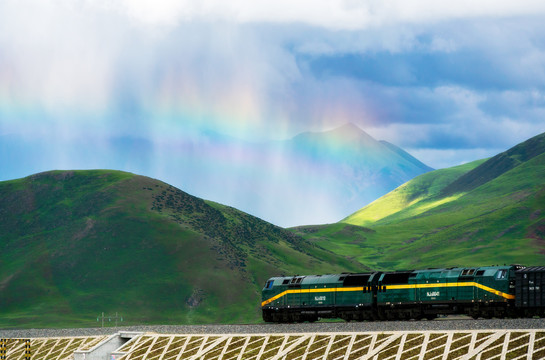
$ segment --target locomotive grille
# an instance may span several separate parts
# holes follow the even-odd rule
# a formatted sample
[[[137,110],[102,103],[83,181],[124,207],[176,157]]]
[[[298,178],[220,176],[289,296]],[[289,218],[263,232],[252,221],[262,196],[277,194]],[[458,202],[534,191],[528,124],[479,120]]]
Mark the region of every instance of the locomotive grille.
[[[516,271],[515,275],[516,279],[515,284],[515,295],[516,293],[515,302],[516,306],[522,308],[532,308],[545,306],[545,267],[541,266],[536,266],[534,267],[529,267]]]

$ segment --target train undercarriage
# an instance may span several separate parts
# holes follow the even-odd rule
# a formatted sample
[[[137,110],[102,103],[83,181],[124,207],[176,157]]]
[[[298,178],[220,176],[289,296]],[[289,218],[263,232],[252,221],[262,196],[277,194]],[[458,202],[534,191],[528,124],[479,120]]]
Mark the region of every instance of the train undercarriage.
[[[314,322],[320,319],[342,319],[346,321],[387,321],[435,319],[439,317],[451,315],[466,315],[475,319],[482,318],[489,319],[494,318],[545,317],[545,310],[541,308],[517,309],[512,302],[454,302],[442,303],[378,304],[374,307],[370,305],[366,306],[336,307],[299,307],[295,306],[285,307],[269,307],[263,309],[263,321],[268,322],[281,322],[285,323],[296,322]]]

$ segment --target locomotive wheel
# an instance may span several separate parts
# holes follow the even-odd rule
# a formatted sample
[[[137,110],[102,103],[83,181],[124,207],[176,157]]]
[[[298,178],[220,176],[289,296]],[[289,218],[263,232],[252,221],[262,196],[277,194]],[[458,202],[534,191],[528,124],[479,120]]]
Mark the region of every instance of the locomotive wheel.
[[[266,322],[272,322],[273,320],[273,315],[268,312],[264,312],[263,315],[263,320]]]

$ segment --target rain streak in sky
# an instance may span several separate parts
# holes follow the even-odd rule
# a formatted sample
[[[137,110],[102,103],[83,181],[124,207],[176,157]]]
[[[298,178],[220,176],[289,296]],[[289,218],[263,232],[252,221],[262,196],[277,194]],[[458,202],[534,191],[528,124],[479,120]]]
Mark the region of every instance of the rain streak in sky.
[[[541,1],[472,1],[442,2],[427,0],[401,1],[226,1],[74,0],[3,0],[0,9],[0,181],[53,169],[109,168],[129,171],[166,181],[190,193],[189,173],[233,172],[251,179],[256,162],[247,149],[291,139],[300,133],[327,131],[351,122],[375,138],[399,146],[432,168],[443,168],[491,156],[545,130],[545,4]],[[266,166],[274,170],[283,167],[282,158],[268,157]],[[265,194],[248,207],[268,208]],[[219,201],[204,192],[195,195]]]

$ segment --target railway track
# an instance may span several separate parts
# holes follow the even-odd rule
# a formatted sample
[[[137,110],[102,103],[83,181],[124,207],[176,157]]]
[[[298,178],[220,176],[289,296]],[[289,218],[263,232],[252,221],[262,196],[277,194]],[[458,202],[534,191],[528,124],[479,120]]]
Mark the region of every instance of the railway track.
[[[398,331],[434,331],[467,330],[492,330],[545,329],[545,319],[541,318],[521,319],[481,319],[475,320],[463,317],[453,317],[451,318],[441,318],[430,321],[388,321],[366,322],[324,322],[293,324],[255,324],[211,325],[156,325],[117,327],[92,328],[54,329],[0,329],[0,338],[31,338],[54,337],[88,336],[112,334],[121,331],[151,332],[161,334],[253,334],[312,333],[363,332]]]

